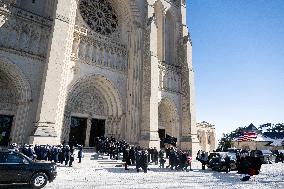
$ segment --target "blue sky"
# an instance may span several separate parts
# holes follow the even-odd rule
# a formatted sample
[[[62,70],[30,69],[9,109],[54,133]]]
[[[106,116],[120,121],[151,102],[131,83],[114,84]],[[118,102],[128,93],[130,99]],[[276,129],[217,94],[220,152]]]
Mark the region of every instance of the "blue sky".
[[[257,126],[263,123],[269,122],[274,123],[284,122],[284,0],[187,0],[187,22],[190,29],[193,46],[193,63],[195,70],[196,104],[197,122],[206,121],[215,125],[218,138],[224,133],[227,133],[240,126],[246,126],[252,123]]]

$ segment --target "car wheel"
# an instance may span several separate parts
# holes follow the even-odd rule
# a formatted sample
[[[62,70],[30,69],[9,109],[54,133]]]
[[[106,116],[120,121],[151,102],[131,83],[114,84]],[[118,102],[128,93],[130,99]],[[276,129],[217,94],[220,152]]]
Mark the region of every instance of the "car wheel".
[[[47,183],[48,179],[45,173],[39,172],[41,173],[37,173],[32,176],[30,183],[32,188],[37,189],[43,188]]]

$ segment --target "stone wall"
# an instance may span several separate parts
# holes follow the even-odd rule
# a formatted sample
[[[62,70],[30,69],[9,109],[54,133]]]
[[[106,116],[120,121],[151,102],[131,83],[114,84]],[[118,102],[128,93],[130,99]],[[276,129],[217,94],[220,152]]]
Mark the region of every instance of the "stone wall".
[[[30,142],[35,143],[50,141],[55,144],[69,140],[71,116],[82,116],[88,119],[87,131],[90,131],[90,122],[92,118],[100,117],[106,120],[107,135],[112,134],[125,138],[128,142],[146,147],[159,147],[160,139],[158,135],[158,128],[165,127],[167,133],[178,138],[177,146],[183,149],[192,150],[197,143],[195,121],[194,76],[192,65],[192,46],[186,25],[186,8],[185,1],[159,0],[149,0],[145,1],[137,0],[112,0],[101,2],[97,0],[58,0],[55,5],[51,0],[41,1],[40,5],[32,4],[28,6],[19,0],[15,1],[10,5],[0,0],[0,34],[0,53],[11,59],[20,69],[30,85],[31,96],[29,109],[24,111],[28,119],[26,123],[28,128],[23,140],[27,141],[29,133],[34,130],[30,138]],[[7,94],[14,94],[7,87],[7,78],[1,78],[0,84]],[[14,102],[11,97],[11,111]]]
[[[202,150],[207,152],[211,152],[216,149],[216,137],[215,126],[211,124],[204,121],[200,123],[197,123],[197,137],[198,137],[201,149]]]

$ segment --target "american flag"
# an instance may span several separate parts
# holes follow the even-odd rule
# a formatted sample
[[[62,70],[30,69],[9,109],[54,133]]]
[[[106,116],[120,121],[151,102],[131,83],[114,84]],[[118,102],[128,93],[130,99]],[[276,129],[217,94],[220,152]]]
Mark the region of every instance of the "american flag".
[[[244,132],[242,133],[238,136],[237,141],[246,141],[251,140],[257,138],[257,134],[254,132]]]

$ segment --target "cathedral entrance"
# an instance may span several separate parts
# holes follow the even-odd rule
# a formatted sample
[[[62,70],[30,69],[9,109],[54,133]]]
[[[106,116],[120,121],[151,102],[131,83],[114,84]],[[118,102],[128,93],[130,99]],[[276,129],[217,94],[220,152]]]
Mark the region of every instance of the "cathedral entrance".
[[[8,146],[10,141],[9,142],[10,138],[10,134],[13,120],[13,116],[1,115],[0,116],[0,146]]]
[[[165,142],[164,144],[165,136],[166,136],[165,133],[165,129],[159,129],[158,132],[160,140],[160,148],[165,148]]]
[[[69,137],[69,144],[72,145],[81,144],[79,145],[84,145],[85,143],[86,136],[87,120],[86,118],[72,117],[71,118],[70,132]]]
[[[92,76],[83,77],[70,86],[70,92],[69,92],[64,115],[64,124],[62,132],[62,141],[70,141],[73,135],[76,140],[81,140],[80,144],[87,146],[94,146],[94,141],[95,137],[102,136],[115,136],[113,137],[118,138],[123,134],[122,129],[122,125],[124,122],[124,116],[122,115],[122,111],[119,97],[117,91],[109,80],[106,79],[106,77],[92,75]],[[78,121],[80,126],[76,126]],[[78,120],[83,119],[82,122]],[[70,122],[72,123],[70,128]],[[85,119],[79,117],[84,117]],[[69,120],[72,118],[72,121]]]
[[[32,101],[31,98],[31,90],[30,85],[28,81],[20,68],[14,63],[4,57],[0,56],[0,145],[8,145],[9,141],[14,143],[22,143],[26,142],[32,125],[29,121],[30,107]]]
[[[177,116],[174,104],[169,100],[167,99],[162,99],[159,105],[158,109],[159,117],[158,122],[159,120],[159,128],[158,133],[159,131],[160,144],[160,148],[164,148],[166,144],[171,145],[175,145],[174,138],[175,140],[178,135],[178,127],[177,129],[178,123]]]
[[[94,147],[95,145],[95,139],[96,137],[100,137],[105,135],[105,120],[101,119],[92,119],[91,122],[91,129],[90,134],[89,145],[90,147]]]

